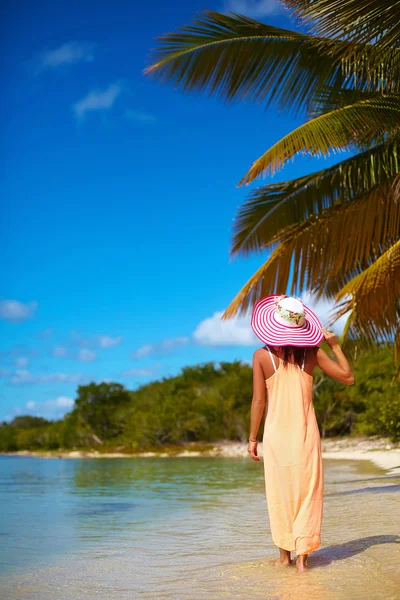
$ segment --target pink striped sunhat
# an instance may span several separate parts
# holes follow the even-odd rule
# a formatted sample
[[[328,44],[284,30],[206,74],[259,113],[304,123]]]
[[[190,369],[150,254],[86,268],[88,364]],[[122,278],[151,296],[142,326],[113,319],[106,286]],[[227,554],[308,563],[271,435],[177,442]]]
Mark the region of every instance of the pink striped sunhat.
[[[251,327],[258,338],[263,342],[270,345],[279,346],[311,347],[319,345],[324,337],[321,330],[322,324],[314,312],[303,304],[299,298],[274,294],[263,298],[256,303],[253,309],[251,321]]]

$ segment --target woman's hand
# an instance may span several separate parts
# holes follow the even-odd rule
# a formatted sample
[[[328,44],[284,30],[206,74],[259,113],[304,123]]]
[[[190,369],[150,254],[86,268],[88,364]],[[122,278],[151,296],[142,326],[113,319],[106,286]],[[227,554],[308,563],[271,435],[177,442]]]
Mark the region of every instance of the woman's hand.
[[[330,347],[331,348],[332,348],[339,345],[338,342],[337,338],[335,334],[326,330],[322,328],[323,329],[321,329],[324,336],[325,340]]]
[[[334,333],[321,329],[327,343],[333,351],[337,360],[337,362],[331,359],[328,355],[322,348],[318,348],[317,355],[317,364],[322,370],[325,373],[330,377],[346,385],[353,385],[355,380],[351,367],[340,346]]]
[[[247,450],[251,459],[255,461],[260,461],[260,457],[258,455],[258,442],[251,442],[249,441]]]

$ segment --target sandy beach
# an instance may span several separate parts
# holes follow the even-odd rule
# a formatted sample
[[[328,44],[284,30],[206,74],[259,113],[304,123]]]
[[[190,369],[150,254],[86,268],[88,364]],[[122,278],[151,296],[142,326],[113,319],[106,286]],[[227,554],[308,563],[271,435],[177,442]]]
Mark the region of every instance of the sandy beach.
[[[347,438],[341,438],[329,439],[322,442],[323,458],[330,459],[361,460],[370,460],[377,466],[385,470],[390,470],[391,474],[400,474],[400,444],[391,442],[386,438],[377,437],[371,438]]]
[[[400,474],[400,443],[391,442],[388,438],[377,436],[351,438],[353,437],[333,438],[322,440],[322,455],[324,459],[355,460],[367,460],[372,461],[375,465],[384,470],[389,470],[393,474]],[[224,442],[216,447],[220,449],[220,455],[225,456],[247,456],[247,448],[245,444]],[[262,457],[262,444],[259,444],[259,453]]]
[[[62,458],[66,459],[99,458],[126,458],[137,457],[146,458],[150,457],[169,458],[202,457],[223,457],[230,458],[247,457],[247,447],[246,443],[231,441],[221,441],[211,445],[188,444],[183,447],[169,448],[165,450],[132,453],[124,451],[99,451],[95,450],[53,451],[21,451],[8,454],[22,456],[31,456],[43,458]],[[331,438],[322,440],[322,446],[323,458],[328,459],[355,460],[370,460],[377,466],[394,474],[400,473],[400,442],[395,443],[384,437],[377,436],[369,437],[351,437]],[[259,455],[262,456],[262,444],[259,443]]]

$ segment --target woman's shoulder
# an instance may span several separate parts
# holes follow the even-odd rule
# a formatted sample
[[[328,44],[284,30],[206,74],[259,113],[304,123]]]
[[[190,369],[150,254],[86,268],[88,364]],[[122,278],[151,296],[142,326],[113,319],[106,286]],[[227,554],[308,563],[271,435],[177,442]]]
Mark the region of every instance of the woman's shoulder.
[[[262,357],[265,353],[266,348],[265,346],[260,348],[259,348],[255,350],[253,354],[253,358],[257,359]]]

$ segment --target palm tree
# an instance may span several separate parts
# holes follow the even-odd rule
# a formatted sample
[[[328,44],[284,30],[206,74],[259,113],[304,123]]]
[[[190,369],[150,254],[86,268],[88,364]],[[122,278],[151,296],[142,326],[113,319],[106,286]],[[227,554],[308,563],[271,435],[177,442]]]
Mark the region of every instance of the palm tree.
[[[231,251],[233,255],[269,251],[268,258],[235,297],[224,313],[225,319],[245,312],[263,295],[285,290],[295,295],[308,288],[317,298],[323,296],[335,299],[339,305],[333,318],[349,313],[344,336],[365,344],[383,340],[395,340],[395,356],[400,358],[400,2],[393,0],[282,0],[284,4],[313,29],[309,34],[280,29],[237,14],[202,13],[192,24],[160,38],[160,44],[146,73],[184,90],[204,91],[228,100],[240,99],[265,104],[275,103],[280,110],[304,116],[306,122],[277,142],[252,164],[239,184],[248,184],[260,176],[272,175],[298,153],[323,157],[338,150],[351,149],[351,156],[333,166],[303,177],[281,183],[270,183],[255,190],[240,209],[236,218]]]

